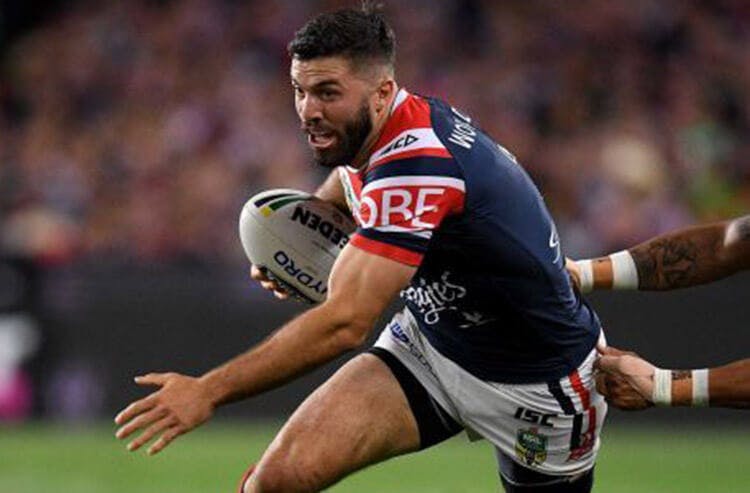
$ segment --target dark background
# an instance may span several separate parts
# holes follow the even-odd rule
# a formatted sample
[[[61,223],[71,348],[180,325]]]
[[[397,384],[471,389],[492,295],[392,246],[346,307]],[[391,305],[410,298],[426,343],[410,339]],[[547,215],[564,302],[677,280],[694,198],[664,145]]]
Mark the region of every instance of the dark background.
[[[301,309],[298,305],[278,302],[248,281],[246,261],[236,236],[236,219],[243,201],[259,190],[283,186],[311,190],[324,176],[311,166],[293,110],[285,45],[306,19],[321,11],[358,3],[343,1],[7,1],[0,1],[0,258],[9,260],[24,278],[0,276],[0,298],[11,292],[17,301],[0,307],[0,317],[22,312],[34,318],[39,336],[38,348],[20,367],[32,380],[34,417],[81,420],[105,418],[142,393],[131,381],[141,372],[171,370],[197,374],[248,348]],[[384,2],[399,39],[398,79],[410,90],[446,98],[514,152],[538,184],[556,220],[566,255],[577,258],[610,253],[670,229],[747,214],[750,206],[750,4],[745,0],[522,1],[464,0]],[[668,368],[711,366],[750,355],[747,327],[750,278],[745,274],[714,285],[672,293],[601,293],[591,296],[613,345],[632,349]],[[306,378],[249,402],[228,407],[222,414],[239,417],[287,414],[339,361]],[[613,413],[621,420],[747,420],[740,411],[656,410],[632,415]]]
[[[138,270],[99,266],[95,269],[60,272],[46,280],[44,293],[49,344],[54,349],[42,363],[46,369],[58,367],[67,360],[86,362],[100,380],[105,393],[101,411],[111,414],[142,393],[132,381],[133,376],[149,371],[177,371],[197,375],[256,343],[303,307],[297,303],[272,301],[270,296],[256,288],[241,272],[191,271],[162,268]],[[750,275],[743,274],[711,286],[667,293],[607,292],[591,295],[590,300],[600,314],[610,344],[633,350],[665,367],[676,368],[703,367],[746,357],[748,353],[747,319],[750,313],[747,294],[750,290]],[[342,359],[307,377],[249,402],[228,406],[221,414],[238,417],[267,417],[287,414],[320,382],[341,364]],[[743,411],[694,410],[669,409],[633,414],[614,412],[618,419],[625,420],[747,420]]]

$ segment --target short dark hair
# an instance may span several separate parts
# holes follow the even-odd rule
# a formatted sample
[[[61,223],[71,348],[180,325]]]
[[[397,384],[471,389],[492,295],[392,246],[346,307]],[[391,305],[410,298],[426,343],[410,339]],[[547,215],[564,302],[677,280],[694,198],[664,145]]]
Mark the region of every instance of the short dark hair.
[[[321,57],[342,56],[358,64],[362,62],[380,61],[393,68],[395,61],[395,52],[396,44],[394,32],[378,9],[365,4],[362,10],[346,9],[320,14],[309,21],[297,32],[288,46],[289,55],[300,60],[309,60]]]

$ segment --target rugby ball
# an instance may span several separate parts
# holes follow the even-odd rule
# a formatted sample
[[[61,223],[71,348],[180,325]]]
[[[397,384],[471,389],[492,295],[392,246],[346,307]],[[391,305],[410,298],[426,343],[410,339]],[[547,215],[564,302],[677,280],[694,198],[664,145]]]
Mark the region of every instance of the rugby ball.
[[[291,189],[274,189],[259,193],[248,200],[242,208],[239,221],[239,236],[248,259],[269,277],[276,281],[293,296],[309,303],[319,303],[326,299],[329,274],[335,260],[348,241],[355,228],[354,221],[331,204],[321,200],[307,193]]]

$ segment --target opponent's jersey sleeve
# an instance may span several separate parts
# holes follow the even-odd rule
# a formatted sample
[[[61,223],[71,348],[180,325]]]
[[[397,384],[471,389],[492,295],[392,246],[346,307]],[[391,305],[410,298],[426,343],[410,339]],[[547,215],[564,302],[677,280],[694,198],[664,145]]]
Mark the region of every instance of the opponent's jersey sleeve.
[[[430,126],[425,125],[398,132],[374,153],[362,182],[358,202],[355,206],[355,217],[359,226],[351,241],[354,246],[411,266],[419,266],[433,234],[447,217],[461,213],[464,207],[465,183],[458,164],[439,140]],[[429,112],[429,108],[411,108]]]

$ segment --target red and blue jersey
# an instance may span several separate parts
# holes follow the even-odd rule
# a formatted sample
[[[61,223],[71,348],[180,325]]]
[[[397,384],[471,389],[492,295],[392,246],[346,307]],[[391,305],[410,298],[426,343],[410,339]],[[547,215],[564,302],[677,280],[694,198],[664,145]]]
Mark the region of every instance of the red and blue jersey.
[[[580,365],[597,341],[601,327],[595,312],[574,292],[567,275],[555,225],[538,190],[512,155],[471,123],[470,119],[440,100],[415,96],[401,89],[367,164],[360,170],[340,167],[340,177],[358,227],[351,240],[353,246],[418,268],[409,286],[402,293],[402,298],[418,322],[422,333],[438,351],[475,375],[486,380],[511,383],[541,382],[564,377]]]

